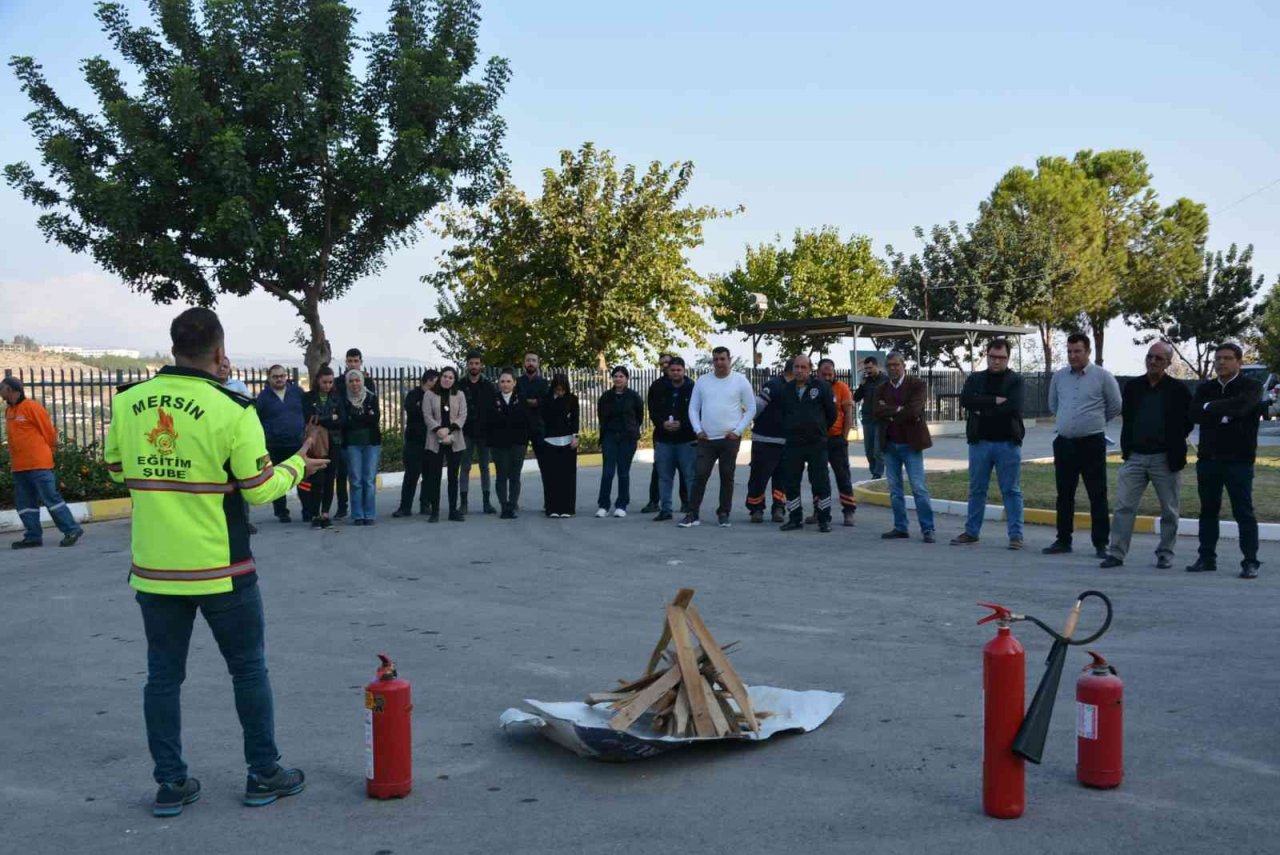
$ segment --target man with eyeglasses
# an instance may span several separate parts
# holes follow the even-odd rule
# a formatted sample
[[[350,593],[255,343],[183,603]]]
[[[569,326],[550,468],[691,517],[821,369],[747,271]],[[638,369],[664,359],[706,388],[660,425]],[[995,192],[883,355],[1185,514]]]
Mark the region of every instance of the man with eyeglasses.
[[[1026,432],[1022,417],[1024,386],[1022,376],[1009,369],[1010,342],[998,337],[989,343],[986,356],[987,367],[984,371],[971,373],[964,384],[960,401],[966,412],[966,436],[968,445],[969,479],[968,515],[963,532],[951,540],[951,545],[977,544],[984,519],[991,472],[995,469],[1006,517],[1009,550],[1021,550],[1024,545],[1024,504],[1020,485],[1021,447]]]
[[[1117,477],[1117,492],[1107,556],[1101,563],[1102,569],[1123,566],[1130,543],[1139,504],[1148,484],[1153,486],[1160,504],[1160,540],[1156,550],[1157,568],[1171,569],[1178,528],[1181,473],[1187,462],[1187,438],[1194,425],[1190,417],[1191,395],[1185,384],[1167,375],[1174,353],[1172,346],[1164,341],[1151,344],[1145,358],[1146,374],[1128,381],[1122,390],[1122,424],[1120,440],[1123,461]]]
[[[1223,490],[1227,490],[1238,529],[1240,547],[1243,554],[1241,579],[1257,579],[1260,564],[1257,559],[1259,540],[1258,526],[1253,507],[1252,485],[1258,438],[1262,384],[1241,374],[1243,351],[1236,343],[1222,343],[1215,350],[1215,378],[1202,383],[1197,388],[1190,410],[1191,416],[1200,426],[1196,472],[1201,512],[1198,529],[1200,557],[1186,570],[1191,573],[1216,571],[1216,546],[1219,536],[1219,520]]]
[[[288,370],[280,364],[269,367],[269,384],[258,396],[255,403],[258,416],[262,424],[267,450],[272,464],[282,463],[295,454],[303,439],[305,424],[303,394],[296,384],[291,383]],[[286,498],[282,495],[273,501],[273,513],[282,524],[292,522]],[[303,522],[310,521],[305,504],[303,508]]]

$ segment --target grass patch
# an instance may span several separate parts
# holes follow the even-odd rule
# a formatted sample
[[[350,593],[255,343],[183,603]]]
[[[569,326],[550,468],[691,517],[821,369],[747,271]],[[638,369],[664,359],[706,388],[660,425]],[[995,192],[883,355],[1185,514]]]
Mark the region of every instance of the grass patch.
[[[1253,497],[1255,512],[1260,522],[1280,522],[1280,446],[1259,447],[1253,486]],[[1056,491],[1054,469],[1052,463],[1023,463],[1021,479],[1025,507],[1053,510],[1056,506]],[[927,474],[927,482],[931,497],[941,500],[967,501],[969,489],[967,470]],[[1182,473],[1180,515],[1185,519],[1199,518],[1200,511],[1193,451],[1191,459]],[[1139,507],[1139,515],[1159,516],[1159,504],[1152,487],[1147,487]],[[1108,457],[1108,498],[1114,501],[1116,477],[1121,461],[1118,454]],[[993,470],[988,496],[989,504],[1001,505],[1001,499]],[[1076,511],[1089,511],[1087,495],[1081,482],[1077,492]],[[1232,518],[1229,498],[1224,491],[1221,519],[1228,520]]]

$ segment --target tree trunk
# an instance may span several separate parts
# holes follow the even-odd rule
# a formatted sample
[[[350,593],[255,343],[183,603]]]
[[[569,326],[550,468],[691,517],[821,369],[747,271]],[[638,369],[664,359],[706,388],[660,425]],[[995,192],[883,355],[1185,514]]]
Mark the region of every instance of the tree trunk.
[[[607,374],[610,366],[608,364],[605,353],[602,351],[597,351],[597,361],[598,369],[603,373]]]
[[[1053,333],[1053,328],[1047,324],[1041,323],[1037,324],[1040,334],[1044,359],[1044,372],[1046,377],[1051,376],[1053,372],[1052,345]]]
[[[318,294],[308,289],[301,314],[309,329],[309,337],[304,357],[311,384],[314,386],[316,374],[320,367],[329,363],[332,357],[331,347],[320,318]]]
[[[1094,346],[1094,361],[1096,365],[1103,366],[1106,320],[1090,316],[1089,318]]]

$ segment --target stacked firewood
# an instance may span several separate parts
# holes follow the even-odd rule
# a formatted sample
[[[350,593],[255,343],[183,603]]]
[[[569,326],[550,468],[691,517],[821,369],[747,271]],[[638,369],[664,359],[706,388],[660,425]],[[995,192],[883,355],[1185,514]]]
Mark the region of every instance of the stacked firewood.
[[[611,691],[589,694],[586,701],[590,705],[607,704],[613,712],[609,725],[615,730],[626,731],[648,714],[644,724],[648,732],[680,737],[737,737],[749,732],[759,732],[759,720],[770,714],[753,710],[747,690],[726,656],[738,643],[718,645],[692,603],[693,589],[681,589],[673,601],[666,606],[663,630],[642,677],[631,681],[619,680],[619,685]]]

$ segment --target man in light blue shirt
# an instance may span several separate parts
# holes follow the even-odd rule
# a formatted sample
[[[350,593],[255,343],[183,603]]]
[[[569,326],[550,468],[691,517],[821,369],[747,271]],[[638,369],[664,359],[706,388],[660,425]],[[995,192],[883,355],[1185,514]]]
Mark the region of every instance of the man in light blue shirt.
[[[1107,494],[1106,451],[1105,425],[1121,413],[1122,401],[1118,384],[1113,375],[1105,369],[1090,362],[1090,342],[1087,335],[1076,333],[1068,337],[1068,366],[1054,373],[1049,388],[1049,408],[1056,418],[1057,435],[1053,443],[1057,496],[1057,540],[1042,551],[1046,554],[1063,554],[1072,552],[1076,493],[1079,481],[1083,479],[1090,503],[1092,541],[1098,558],[1106,558],[1110,531]]]

